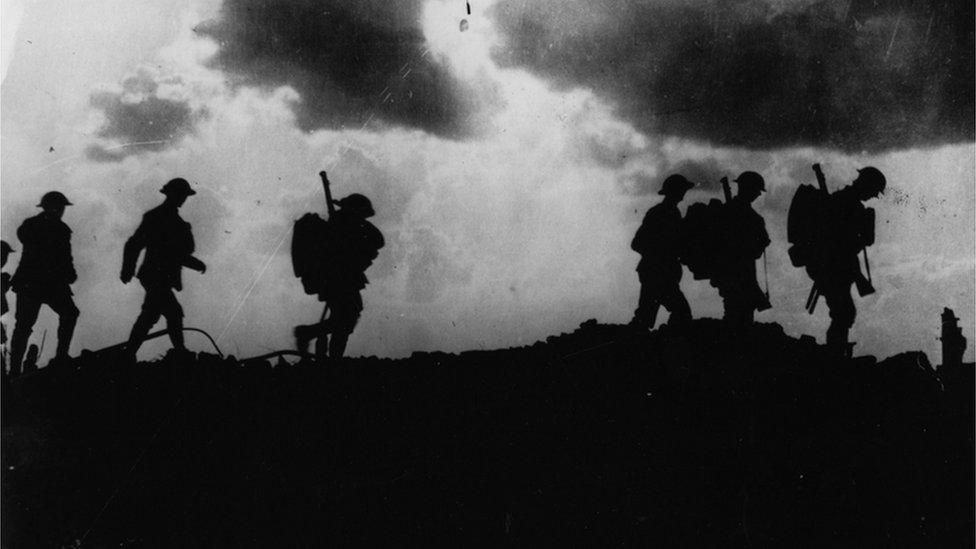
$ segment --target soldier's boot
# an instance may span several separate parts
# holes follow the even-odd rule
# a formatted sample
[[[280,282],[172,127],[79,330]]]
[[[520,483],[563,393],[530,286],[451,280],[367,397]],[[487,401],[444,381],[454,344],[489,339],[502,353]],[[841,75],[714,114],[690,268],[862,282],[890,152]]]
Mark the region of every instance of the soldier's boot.
[[[657,316],[660,306],[659,304],[649,304],[640,306],[635,311],[634,316],[629,324],[632,327],[639,330],[648,330],[652,329],[656,323]]]
[[[826,343],[827,350],[833,358],[839,358],[844,359],[849,358],[852,351],[852,346],[848,341],[848,330],[832,324],[827,330]]]
[[[77,313],[73,314],[65,313],[59,320],[57,335],[57,345],[55,357],[56,363],[61,363],[70,359],[69,355],[69,351],[78,316]]]

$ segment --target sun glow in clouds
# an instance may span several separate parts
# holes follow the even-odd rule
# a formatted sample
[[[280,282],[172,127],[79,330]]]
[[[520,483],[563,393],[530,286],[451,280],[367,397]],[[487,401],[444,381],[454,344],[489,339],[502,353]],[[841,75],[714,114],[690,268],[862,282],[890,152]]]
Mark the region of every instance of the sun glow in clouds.
[[[479,2],[476,6],[472,6],[472,15],[467,15],[463,4],[454,0],[431,0],[424,5],[422,20],[422,28],[431,52],[449,64],[459,77],[465,80],[470,80],[480,75],[496,72],[497,68],[490,57],[490,49],[498,39],[490,21],[484,13],[491,3],[487,1]],[[465,18],[468,22],[467,30],[461,31],[458,24]]]

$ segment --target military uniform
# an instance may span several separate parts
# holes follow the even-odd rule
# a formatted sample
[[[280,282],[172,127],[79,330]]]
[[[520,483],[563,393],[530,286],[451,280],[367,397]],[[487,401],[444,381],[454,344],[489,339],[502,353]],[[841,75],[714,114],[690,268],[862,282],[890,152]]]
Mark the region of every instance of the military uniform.
[[[734,326],[739,327],[751,325],[754,319],[755,310],[768,306],[765,295],[758,283],[756,273],[756,262],[763,254],[770,241],[763,217],[751,207],[751,199],[743,199],[740,181],[740,194],[734,198],[726,205],[724,225],[728,228],[727,234],[716,236],[726,239],[725,250],[716,274],[712,280],[712,284],[717,287],[724,303],[724,319]],[[759,190],[764,190],[764,181],[756,174],[757,181],[751,183],[759,186]],[[743,180],[741,175],[737,181]]]
[[[829,221],[823,225],[824,241],[832,243],[830,248],[823,250],[822,256],[811,262],[807,270],[825,300],[830,312],[831,323],[827,331],[827,342],[829,346],[841,348],[847,345],[848,333],[856,318],[856,311],[850,287],[862,277],[858,255],[864,247],[873,244],[873,235],[868,232],[866,224],[862,221],[868,218],[868,211],[851,186],[833,193],[828,197],[826,216]]]
[[[354,194],[335,203],[342,208],[333,214],[328,223],[329,239],[329,257],[322,258],[324,277],[318,298],[325,302],[330,317],[317,324],[296,327],[295,333],[299,349],[305,351],[310,339],[317,339],[317,356],[338,358],[344,354],[348,338],[355,329],[363,309],[361,291],[369,282],[364,273],[385,243],[381,232],[365,218],[374,214],[368,199],[361,195]]]
[[[165,317],[170,338],[176,349],[184,349],[183,326],[183,310],[173,292],[182,290],[182,270],[184,266],[202,271],[205,267],[202,262],[192,256],[195,246],[190,224],[183,220],[178,213],[179,204],[173,204],[168,197],[166,202],[146,213],[133,236],[125,243],[121,279],[126,282],[132,278],[139,255],[145,249],[145,257],[138,271],[137,278],[146,291],[145,299],[129,338],[129,352],[134,354],[152,327],[161,317]],[[186,184],[185,188],[181,185],[175,185],[169,192],[165,186],[163,192],[171,194],[195,194]]]
[[[71,204],[59,193],[53,192],[45,195],[41,203],[45,211],[24,221],[17,231],[18,238],[23,245],[20,263],[11,280],[11,288],[17,295],[14,330],[11,340],[11,373],[17,374],[41,306],[46,304],[59,315],[56,358],[62,359],[67,357],[79,311],[73,300],[70,285],[78,279],[74,268],[70,242],[71,230],[60,218],[60,214],[52,216],[47,206],[60,204],[63,212],[63,206]]]
[[[690,307],[679,286],[683,274],[680,259],[680,245],[681,215],[677,205],[665,202],[650,208],[646,214],[640,227],[631,244],[632,249],[641,254],[641,259],[636,268],[641,286],[639,301],[631,324],[653,329],[659,307],[663,305],[671,314],[670,323],[678,323],[688,321],[691,317]]]

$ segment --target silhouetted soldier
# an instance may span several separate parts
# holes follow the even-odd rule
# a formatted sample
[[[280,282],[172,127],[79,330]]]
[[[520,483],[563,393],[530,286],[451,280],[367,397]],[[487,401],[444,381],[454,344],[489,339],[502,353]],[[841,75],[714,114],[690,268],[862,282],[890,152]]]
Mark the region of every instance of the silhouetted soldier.
[[[0,274],[0,292],[2,295],[0,302],[0,316],[4,315],[8,312],[9,308],[6,294],[10,286],[11,275],[5,271]],[[5,241],[0,240],[0,268],[5,267],[10,254],[15,250]],[[7,338],[6,325],[0,322],[0,344],[6,344]],[[3,361],[0,364],[0,375],[3,375],[6,371],[7,356],[6,355],[6,348],[0,357]]]
[[[123,283],[127,283],[132,279],[140,252],[145,249],[145,256],[137,276],[146,291],[145,300],[128,339],[127,352],[133,358],[151,328],[162,316],[166,319],[167,329],[174,348],[178,351],[185,351],[183,332],[183,311],[172,290],[182,290],[182,268],[186,267],[204,273],[206,269],[205,263],[192,256],[195,246],[190,224],[179,216],[178,210],[189,196],[196,194],[185,179],[175,178],[166,183],[160,190],[166,197],[162,204],[146,213],[135,233],[125,244],[122,269],[120,278]]]
[[[851,293],[851,285],[856,283],[862,296],[874,291],[866,277],[862,274],[858,254],[874,242],[874,218],[862,203],[883,194],[887,181],[880,171],[872,167],[864,167],[851,185],[829,195],[827,199],[822,241],[831,244],[806,269],[824,298],[830,311],[831,322],[827,332],[826,341],[829,348],[841,354],[847,354],[849,329],[853,326],[856,310]]]
[[[369,199],[360,194],[352,194],[333,203],[341,208],[331,216],[328,223],[329,257],[323,258],[325,278],[318,298],[325,303],[330,316],[317,324],[297,326],[294,331],[299,351],[306,352],[311,339],[317,339],[316,354],[324,358],[327,348],[329,358],[342,358],[348,339],[355,328],[363,308],[362,298],[360,292],[369,282],[364,273],[385,243],[381,232],[366,219],[376,214]]]
[[[675,174],[666,178],[659,192],[664,197],[663,201],[648,210],[631,244],[631,248],[642,256],[637,269],[641,287],[639,301],[631,325],[643,328],[654,328],[659,307],[663,305],[670,312],[669,323],[675,325],[689,321],[691,317],[690,307],[679,286],[683,274],[680,258],[681,214],[677,205],[694,185],[683,176]]]
[[[73,300],[70,285],[77,280],[70,245],[71,230],[61,219],[67,206],[71,204],[62,192],[52,191],[44,194],[38,207],[44,209],[41,213],[24,221],[16,233],[23,246],[21,259],[10,284],[17,295],[14,330],[11,340],[10,370],[12,375],[19,375],[27,344],[42,304],[46,304],[59,315],[58,339],[54,364],[67,360],[69,348],[79,312]]]
[[[718,288],[724,303],[724,319],[734,328],[746,327],[752,324],[755,311],[769,308],[768,300],[759,285],[756,276],[756,260],[762,256],[770,241],[762,216],[753,209],[751,204],[765,189],[764,179],[757,172],[745,171],[735,181],[738,185],[737,194],[725,207],[727,234],[715,236],[726,239],[726,247],[712,284]]]
[[[9,273],[5,272],[0,273],[0,291],[2,291],[2,302],[0,302],[0,315],[5,314],[9,309],[6,293],[9,290],[11,277]],[[9,254],[15,251],[6,241],[0,241],[0,268],[5,267],[9,257]],[[6,341],[6,337],[4,334],[4,342]]]

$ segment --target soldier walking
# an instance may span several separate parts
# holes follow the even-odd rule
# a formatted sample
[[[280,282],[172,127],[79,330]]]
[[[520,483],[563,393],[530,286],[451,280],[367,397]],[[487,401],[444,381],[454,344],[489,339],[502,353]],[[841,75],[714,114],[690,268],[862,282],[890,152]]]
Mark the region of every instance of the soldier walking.
[[[173,292],[182,290],[182,268],[186,267],[203,273],[207,270],[205,264],[193,256],[195,246],[190,224],[181,218],[178,211],[189,196],[197,194],[183,178],[175,178],[166,183],[160,191],[166,196],[162,204],[144,214],[140,225],[124,247],[121,281],[126,284],[133,278],[138,257],[144,249],[145,255],[137,276],[146,291],[145,300],[128,339],[127,352],[132,358],[154,324],[163,316],[166,320],[167,329],[174,348],[178,351],[185,351],[183,332],[183,311]]]
[[[663,201],[648,210],[631,244],[631,248],[642,256],[636,270],[641,286],[639,301],[630,325],[649,330],[654,327],[659,308],[663,305],[670,313],[669,324],[677,325],[691,321],[690,307],[679,286],[683,273],[680,261],[681,224],[682,220],[678,205],[694,184],[681,175],[675,174],[665,179],[658,194],[664,196]]]
[[[0,292],[2,292],[2,301],[0,301],[0,316],[5,315],[9,309],[7,298],[7,292],[10,286],[11,275],[5,271],[0,274]],[[16,251],[7,242],[0,240],[0,267],[5,267],[10,254]],[[0,324],[0,334],[3,334],[0,338],[0,343],[6,343],[7,339],[5,326]]]
[[[68,352],[79,312],[73,300],[70,285],[78,279],[74,268],[70,242],[71,230],[61,219],[67,206],[72,205],[65,195],[55,190],[44,194],[38,206],[44,211],[28,219],[18,228],[17,235],[22,245],[22,257],[10,283],[17,296],[15,315],[15,325],[11,340],[10,375],[19,375],[24,354],[41,306],[46,304],[59,315],[56,354],[52,364],[64,362],[69,358]]]
[[[761,175],[752,171],[745,171],[734,180],[738,185],[737,194],[725,207],[727,234],[717,236],[726,240],[723,254],[712,282],[718,289],[724,305],[724,318],[731,327],[738,329],[745,328],[753,324],[755,311],[769,309],[768,299],[758,284],[756,273],[756,262],[763,254],[770,241],[762,216],[752,208],[752,204],[765,190],[765,182]]]
[[[869,280],[862,272],[858,254],[874,243],[874,211],[865,207],[863,203],[882,194],[886,186],[886,177],[875,167],[866,167],[858,171],[858,175],[852,184],[828,196],[824,216],[828,221],[821,226],[821,240],[824,244],[817,252],[815,258],[808,263],[807,270],[820,294],[824,297],[830,312],[831,321],[826,334],[827,347],[840,354],[847,355],[850,347],[848,337],[856,316],[856,311],[851,292],[851,286],[856,285],[861,296],[875,292]]]
[[[361,292],[369,281],[364,273],[385,243],[381,232],[366,219],[376,214],[369,198],[357,193],[333,203],[340,208],[330,216],[324,238],[329,241],[325,247],[328,257],[317,258],[320,265],[317,270],[321,275],[317,290],[319,300],[324,302],[330,316],[315,324],[297,326],[294,330],[298,351],[307,352],[311,339],[317,339],[316,354],[320,357],[326,356],[326,349],[329,358],[341,358],[344,354],[348,339],[357,323],[363,308]]]

